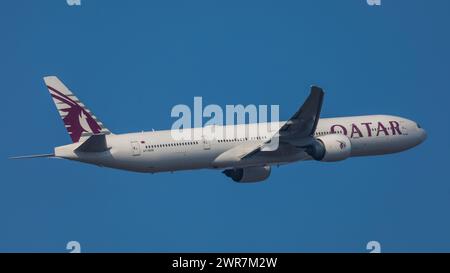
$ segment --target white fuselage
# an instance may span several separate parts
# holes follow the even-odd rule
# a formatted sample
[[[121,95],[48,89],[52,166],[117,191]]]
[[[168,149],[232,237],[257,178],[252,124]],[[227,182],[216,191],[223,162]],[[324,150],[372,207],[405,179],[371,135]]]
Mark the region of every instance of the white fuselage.
[[[285,148],[280,148],[269,156],[259,155],[240,161],[239,155],[269,140],[285,122],[266,124],[272,129],[242,137],[230,137],[222,136],[211,139],[211,135],[205,132],[204,128],[185,129],[193,138],[174,139],[174,132],[170,130],[112,135],[107,135],[106,139],[109,150],[101,153],[93,153],[73,152],[80,144],[76,143],[55,148],[55,156],[62,158],[94,164],[102,166],[140,172],[151,172],[149,173],[172,171],[207,168],[217,168],[221,169],[267,165],[275,165],[284,164],[301,160],[308,160],[312,158],[302,150]],[[344,134],[351,140],[351,156],[362,156],[386,154],[398,152],[411,148],[421,143],[426,137],[426,133],[417,123],[404,118],[386,115],[361,116],[332,118],[321,118],[317,126],[315,137],[332,134]],[[231,130],[237,132],[248,130],[255,132],[258,124],[244,125],[216,126],[205,131],[216,131]]]

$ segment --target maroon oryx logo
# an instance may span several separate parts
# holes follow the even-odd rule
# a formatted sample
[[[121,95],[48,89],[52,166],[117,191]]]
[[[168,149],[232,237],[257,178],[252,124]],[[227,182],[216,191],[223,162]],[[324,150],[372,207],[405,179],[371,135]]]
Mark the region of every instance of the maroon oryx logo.
[[[72,98],[66,95],[61,92],[50,86],[47,86],[50,91],[52,97],[57,100],[57,105],[62,104],[66,106],[65,108],[58,109],[65,125],[69,133],[71,138],[74,143],[79,141],[83,132],[91,133],[96,134],[100,133],[101,127],[94,118],[84,107],[80,105],[78,99]]]

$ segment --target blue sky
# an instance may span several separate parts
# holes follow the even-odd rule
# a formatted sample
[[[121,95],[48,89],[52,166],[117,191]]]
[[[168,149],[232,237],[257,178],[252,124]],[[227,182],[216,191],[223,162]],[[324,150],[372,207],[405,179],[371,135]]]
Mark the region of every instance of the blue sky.
[[[85,252],[113,251],[170,252],[174,251],[337,252],[366,252],[367,241],[378,240],[385,252],[450,251],[450,187],[448,172],[450,99],[449,86],[450,40],[448,31],[450,2],[445,0],[425,1],[383,1],[380,7],[369,7],[364,0],[342,1],[271,1],[255,0],[199,1],[103,1],[83,0],[81,7],[69,7],[64,0],[40,1],[4,1],[0,10],[0,73],[2,80],[1,137],[0,224],[0,251],[64,252],[67,241],[78,240]],[[179,103],[193,105],[193,96],[203,96],[203,104],[280,104],[280,118],[289,118],[303,101],[311,84],[321,85],[326,91],[322,117],[367,114],[394,114],[418,121],[429,132],[427,141],[414,149],[394,155],[350,159],[339,163],[303,162],[274,169],[269,180],[259,184],[243,185],[234,183],[217,171],[190,171],[171,174],[137,174],[54,159],[14,161],[6,159],[13,155],[51,152],[54,146],[68,144],[70,140],[42,81],[44,75],[58,75],[96,115],[115,133],[169,128],[174,120],[170,115],[171,108]]]

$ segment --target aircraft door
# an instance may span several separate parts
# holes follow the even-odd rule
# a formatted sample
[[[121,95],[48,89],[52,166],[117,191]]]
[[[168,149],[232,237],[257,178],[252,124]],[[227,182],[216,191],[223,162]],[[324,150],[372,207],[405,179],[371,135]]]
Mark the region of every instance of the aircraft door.
[[[204,137],[202,138],[203,148],[205,150],[210,150],[211,148],[211,142]]]
[[[398,122],[400,123],[400,130],[402,134],[403,135],[408,135],[408,130],[407,123],[403,121]]]
[[[141,153],[140,149],[140,145],[138,141],[131,141],[131,145],[132,155],[135,156],[139,156]]]

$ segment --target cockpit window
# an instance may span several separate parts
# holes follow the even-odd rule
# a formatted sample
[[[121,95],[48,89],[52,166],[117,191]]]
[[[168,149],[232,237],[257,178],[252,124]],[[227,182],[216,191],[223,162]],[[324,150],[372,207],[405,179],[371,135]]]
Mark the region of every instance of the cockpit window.
[[[418,122],[417,125],[417,126],[419,129],[422,128]]]

